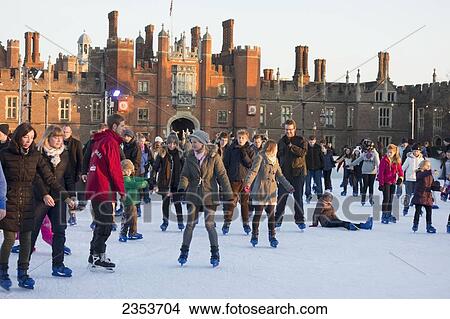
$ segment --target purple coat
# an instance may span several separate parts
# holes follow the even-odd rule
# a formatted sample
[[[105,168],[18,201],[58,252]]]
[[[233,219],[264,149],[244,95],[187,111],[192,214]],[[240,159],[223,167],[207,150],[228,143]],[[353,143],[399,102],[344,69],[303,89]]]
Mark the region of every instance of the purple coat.
[[[418,171],[416,175],[416,181],[414,195],[412,202],[413,204],[418,205],[431,206],[433,205],[432,188],[433,181],[434,181],[431,170],[429,170],[422,172]]]

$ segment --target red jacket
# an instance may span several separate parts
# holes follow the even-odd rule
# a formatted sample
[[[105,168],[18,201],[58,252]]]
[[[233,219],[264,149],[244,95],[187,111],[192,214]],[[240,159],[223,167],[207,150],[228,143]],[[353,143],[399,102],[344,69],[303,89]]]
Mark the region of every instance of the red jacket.
[[[89,199],[97,201],[111,201],[116,199],[116,193],[123,195],[125,194],[124,181],[121,167],[120,146],[122,139],[115,131],[109,130],[95,134],[92,141],[92,151],[90,159],[86,190]]]
[[[396,183],[398,177],[403,177],[404,175],[401,163],[391,163],[387,156],[388,155],[384,155],[380,162],[378,176],[379,185],[381,186],[387,184],[387,185],[391,185]]]

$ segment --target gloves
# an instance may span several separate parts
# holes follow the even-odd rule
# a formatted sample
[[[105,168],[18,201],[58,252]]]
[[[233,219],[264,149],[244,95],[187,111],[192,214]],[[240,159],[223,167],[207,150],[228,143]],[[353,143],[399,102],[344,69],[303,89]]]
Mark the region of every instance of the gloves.
[[[403,181],[403,178],[399,177],[396,182],[396,183],[399,187],[402,183]]]
[[[245,193],[250,193],[250,186],[245,186],[243,190]]]
[[[378,190],[382,192],[384,191],[384,186],[383,185],[379,185]]]

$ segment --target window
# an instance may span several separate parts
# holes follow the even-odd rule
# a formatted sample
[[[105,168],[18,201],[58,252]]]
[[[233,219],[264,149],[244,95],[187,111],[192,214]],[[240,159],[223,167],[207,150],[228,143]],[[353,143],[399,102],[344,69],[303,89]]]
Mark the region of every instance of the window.
[[[325,110],[325,126],[330,127],[334,127],[335,125],[335,108],[333,107],[326,107]]]
[[[226,97],[227,95],[227,88],[225,84],[220,84],[218,87],[218,95],[221,97]]]
[[[138,108],[138,121],[148,121],[149,119],[149,109],[145,108]]]
[[[388,92],[388,101],[391,102],[395,102],[396,92]]]
[[[379,142],[381,143],[382,147],[385,147],[389,145],[390,143],[391,145],[391,138],[392,140],[391,136],[379,136],[378,139]]]
[[[292,118],[292,110],[291,106],[282,105],[281,108],[281,124],[283,125],[287,120]]]
[[[18,97],[8,97],[5,99],[7,99],[6,118],[9,119],[16,119],[17,117],[17,111],[18,101]]]
[[[81,79],[87,79],[87,72],[81,72]]]
[[[138,93],[143,93],[148,94],[149,92],[149,82],[147,81],[138,81]]]
[[[381,91],[376,91],[375,94],[375,98],[376,102],[380,102],[383,101],[383,92]]]
[[[334,148],[335,146],[335,136],[327,135],[325,136],[324,137],[324,138],[327,144],[330,143],[331,143]]]
[[[349,106],[347,109],[347,127],[353,127],[354,108],[354,107]]]
[[[59,99],[59,109],[58,107],[59,120],[70,120],[70,98],[61,98],[63,99]]]
[[[443,109],[441,108],[435,108],[433,114],[433,130],[441,130],[443,125]]]
[[[91,121],[94,122],[99,122],[103,120],[103,107],[102,103],[100,99],[92,99],[91,102]]]
[[[260,120],[259,122],[261,126],[264,126],[266,124],[266,120],[265,116],[266,112],[265,109],[266,111],[266,106],[264,105],[260,105]]]
[[[196,96],[196,71],[195,67],[188,66],[172,65],[172,96],[184,95],[188,95],[192,97]]]
[[[387,128],[392,126],[392,109],[389,107],[380,107],[379,109],[378,124],[379,128]]]
[[[424,129],[425,117],[425,113],[423,108],[418,108],[417,111],[417,126],[418,132],[419,132],[423,133]]]
[[[222,110],[217,112],[217,122],[220,124],[227,124],[228,120],[228,112],[224,110]]]

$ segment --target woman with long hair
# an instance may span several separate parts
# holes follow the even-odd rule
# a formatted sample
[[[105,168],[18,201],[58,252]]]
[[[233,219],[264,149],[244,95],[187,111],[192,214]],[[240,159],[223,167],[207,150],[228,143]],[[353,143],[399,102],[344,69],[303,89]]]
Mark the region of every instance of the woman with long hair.
[[[66,204],[61,201],[61,196],[60,192],[54,192],[48,184],[38,175],[35,180],[34,186],[35,212],[35,222],[31,240],[31,247],[34,248],[41,226],[46,216],[50,219],[52,232],[52,275],[59,277],[72,277],[72,270],[64,265],[64,245],[66,240],[65,231],[67,226],[66,217],[67,213]],[[75,174],[71,164],[69,154],[64,145],[64,133],[61,127],[54,125],[50,125],[46,130],[42,138],[38,143],[37,148],[55,176],[58,183],[68,192],[74,196],[75,187]]]
[[[7,195],[6,214],[0,221],[0,229],[3,229],[4,237],[0,253],[0,276],[2,279],[2,287],[8,290],[12,283],[8,275],[8,266],[11,249],[15,241],[16,233],[20,232],[20,246],[17,277],[19,286],[28,289],[33,289],[35,282],[28,274],[30,251],[31,253],[31,237],[34,226],[33,187],[34,180],[38,175],[53,192],[61,194],[62,199],[72,206],[73,202],[65,190],[57,181],[49,166],[35,146],[34,141],[36,137],[36,132],[30,123],[22,123],[17,127],[7,148],[0,152],[0,159],[4,172],[7,184]]]
[[[402,185],[404,174],[402,168],[402,163],[398,147],[392,143],[387,146],[387,151],[381,160],[380,163],[378,175],[379,189],[383,194],[382,211],[382,224],[389,224],[389,222],[396,223],[396,218],[392,214],[392,203],[396,185]]]

